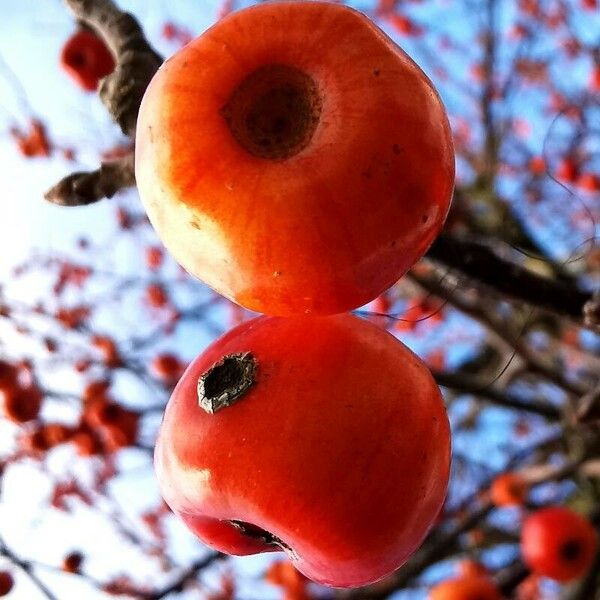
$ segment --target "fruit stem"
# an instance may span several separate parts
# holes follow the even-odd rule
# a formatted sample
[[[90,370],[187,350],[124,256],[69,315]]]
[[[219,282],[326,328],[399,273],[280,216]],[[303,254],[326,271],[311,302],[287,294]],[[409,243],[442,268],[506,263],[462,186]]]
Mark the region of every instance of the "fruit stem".
[[[249,352],[245,352],[227,355],[211,366],[198,380],[197,389],[199,406],[211,415],[237,402],[250,388],[255,382],[257,362],[254,356]]]
[[[241,533],[249,538],[257,540],[266,544],[272,546],[291,552],[291,548],[280,539],[271,533],[255,525],[245,522],[237,520],[230,520],[231,525],[235,527]]]

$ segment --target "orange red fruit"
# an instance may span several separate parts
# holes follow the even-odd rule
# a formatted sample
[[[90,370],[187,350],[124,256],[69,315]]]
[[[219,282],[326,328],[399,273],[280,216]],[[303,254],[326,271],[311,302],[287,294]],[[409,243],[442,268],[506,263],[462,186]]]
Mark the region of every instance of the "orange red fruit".
[[[445,409],[438,389],[426,366],[405,346],[381,328],[350,315],[293,319],[261,317],[244,323],[217,340],[189,366],[169,400],[155,450],[155,465],[164,500],[205,543],[224,552],[241,555],[284,549],[296,568],[313,580],[338,587],[350,587],[378,580],[397,568],[416,550],[435,520],[444,502],[449,474],[450,433]],[[217,409],[236,397],[236,403]]]
[[[523,505],[527,497],[529,487],[527,482],[521,474],[508,472],[498,476],[493,482],[490,488],[490,498],[493,504],[498,507],[515,506],[519,506]]]
[[[84,560],[84,556],[79,552],[72,552],[63,558],[62,569],[66,572],[76,574],[74,573],[79,573]]]
[[[136,175],[139,191],[149,217],[162,240],[181,265],[222,294],[249,309],[273,315],[326,314],[348,311],[373,300],[408,270],[422,256],[441,229],[448,210],[454,182],[454,154],[447,116],[435,88],[416,64],[364,15],[343,5],[324,2],[293,1],[264,3],[230,14],[169,59],[157,73],[146,92],[139,115],[136,142]]]
[[[598,535],[590,521],[567,507],[557,506],[541,509],[532,514],[524,521],[522,529],[521,548],[523,559],[534,573],[562,582],[570,582],[583,576],[590,568],[598,547]]]
[[[32,384],[26,387],[0,388],[0,399],[5,417],[18,424],[22,424],[36,419],[41,409],[43,397],[42,393],[37,386]]]
[[[428,600],[502,600],[502,596],[497,587],[491,579],[484,575],[469,575],[442,582],[431,589],[428,596]]]
[[[12,590],[14,586],[14,579],[12,575],[9,571],[4,571],[0,571],[0,596],[5,596],[9,594]]]
[[[62,67],[75,82],[85,91],[95,91],[98,86],[99,80],[112,72],[115,66],[114,58],[104,42],[91,31],[82,29],[73,34],[68,40],[62,50],[60,60]]]

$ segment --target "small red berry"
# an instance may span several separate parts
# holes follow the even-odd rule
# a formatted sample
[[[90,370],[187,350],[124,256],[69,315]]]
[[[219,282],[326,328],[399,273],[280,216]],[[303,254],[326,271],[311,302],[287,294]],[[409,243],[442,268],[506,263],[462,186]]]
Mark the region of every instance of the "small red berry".
[[[163,353],[154,357],[151,363],[150,369],[153,375],[158,379],[162,380],[167,383],[175,383],[179,378],[183,372],[184,366],[181,360],[176,355],[168,353]]]
[[[570,158],[564,158],[559,164],[556,171],[556,177],[560,180],[570,183],[574,182],[578,179],[579,171],[578,166],[574,160]]]
[[[145,251],[145,261],[148,268],[153,271],[157,271],[163,263],[164,256],[164,252],[160,247],[156,246],[148,246]]]
[[[37,417],[40,411],[42,403],[42,392],[36,387],[32,385],[26,388],[0,389],[0,402],[2,403],[5,416],[13,422],[20,424],[33,420]]]
[[[515,506],[523,505],[527,495],[528,487],[527,483],[523,477],[516,473],[504,473],[496,478],[492,484],[490,490],[490,498],[493,504],[498,507]]]
[[[63,560],[62,567],[65,572],[72,573],[79,573],[84,559],[83,555],[79,552],[72,552],[66,556]]]
[[[99,351],[105,364],[110,367],[119,367],[122,363],[118,349],[114,340],[108,336],[100,335],[94,335],[91,340],[91,344]]]
[[[75,81],[81,88],[87,91],[93,91],[97,89],[99,80],[111,73],[115,66],[114,58],[102,40],[89,30],[80,30],[69,38],[62,50],[60,62],[63,68]]]
[[[546,163],[543,157],[539,156],[535,156],[530,159],[528,166],[530,172],[534,175],[543,175],[546,171]]]
[[[600,192],[600,176],[594,173],[587,172],[580,175],[575,184],[581,189],[587,192],[592,193],[596,193]]]
[[[169,301],[169,298],[167,293],[163,286],[159,284],[149,284],[146,289],[145,299],[148,306],[158,309],[166,307]]]
[[[494,583],[488,577],[481,575],[470,575],[444,581],[432,588],[428,596],[428,600],[502,600],[501,594]]]
[[[0,596],[5,596],[10,593],[14,586],[14,581],[13,577],[11,573],[7,571],[0,571]]]
[[[568,508],[557,506],[539,510],[528,517],[523,524],[521,543],[521,549],[524,561],[531,568],[533,572],[560,582],[570,582],[583,576],[590,568],[598,546],[598,538],[593,526],[586,518]]]

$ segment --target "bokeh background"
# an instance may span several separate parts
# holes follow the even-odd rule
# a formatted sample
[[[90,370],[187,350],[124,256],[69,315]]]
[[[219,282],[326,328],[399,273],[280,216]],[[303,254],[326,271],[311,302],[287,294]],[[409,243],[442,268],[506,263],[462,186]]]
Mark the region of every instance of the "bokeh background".
[[[69,172],[96,168],[100,160],[122,155],[131,148],[95,95],[80,90],[59,65],[60,50],[77,26],[60,0],[0,0],[0,357],[18,367],[43,395],[40,415],[24,423],[0,417],[0,566],[16,579],[10,599],[199,598],[258,600],[333,597],[337,593],[309,585],[297,594],[269,573],[269,565],[283,556],[217,560],[162,505],[152,470],[153,442],[166,400],[182,368],[217,336],[252,315],[221,298],[182,271],[161,249],[133,189],[88,207],[63,209],[43,201],[43,192]],[[457,193],[446,231],[490,245],[502,257],[541,275],[592,291],[600,284],[600,251],[596,245],[600,207],[600,10],[595,0],[365,0],[348,3],[370,14],[421,66],[440,91],[450,113],[457,153]],[[456,573],[461,560],[478,560],[494,575],[519,565],[519,524],[526,508],[488,509],[487,489],[497,475],[515,466],[558,467],[574,456],[573,444],[566,438],[564,417],[573,400],[598,384],[600,337],[571,320],[489,293],[437,262],[425,259],[388,293],[360,311],[412,347],[448,385],[443,387],[453,428],[454,460],[450,493],[439,531],[463,527],[452,544],[396,589],[392,585],[382,598],[424,599],[430,585]],[[229,10],[253,3],[210,0],[121,0],[118,4],[139,18],[150,42],[167,57]],[[530,505],[568,503],[590,512],[598,504],[597,476],[572,471],[568,476],[547,477],[530,491]],[[102,428],[89,413],[95,400],[121,415],[113,429]],[[537,598],[559,598],[565,591],[548,580],[535,581]],[[65,567],[65,557],[79,552],[84,560],[78,569]]]

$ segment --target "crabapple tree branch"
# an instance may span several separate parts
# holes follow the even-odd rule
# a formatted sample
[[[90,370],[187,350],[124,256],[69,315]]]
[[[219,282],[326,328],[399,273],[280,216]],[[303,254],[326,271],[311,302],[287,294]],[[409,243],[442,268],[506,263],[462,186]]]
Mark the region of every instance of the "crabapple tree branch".
[[[517,410],[529,412],[543,416],[552,420],[556,420],[560,418],[561,412],[558,408],[548,403],[541,400],[524,400],[520,396],[504,391],[500,391],[475,377],[459,373],[434,371],[433,374],[436,380],[439,385],[460,393],[471,394],[498,405]]]
[[[114,161],[103,162],[98,170],[87,172],[76,172],[64,178],[44,194],[47,201],[62,206],[79,206],[91,204],[104,197],[111,198],[120,190],[135,185],[134,160],[134,155],[132,151],[131,153],[122,158]]]
[[[99,92],[100,97],[114,120],[128,137],[134,138],[138,112],[142,98],[150,81],[164,60],[149,44],[138,21],[130,14],[120,10],[111,0],[64,0],[77,19],[94,29],[104,40],[116,58],[116,66],[114,71],[102,81]]]
[[[596,331],[600,331],[600,297],[580,290],[565,282],[540,276],[517,264],[503,259],[491,248],[481,243],[447,234],[441,234],[432,245],[427,256],[457,271],[471,279],[509,297],[562,316],[568,317]]]
[[[9,549],[4,540],[0,536],[0,556],[5,558],[27,575],[30,580],[44,596],[48,600],[59,600],[58,598],[38,576],[35,572],[32,563],[19,557],[10,549]]]
[[[200,559],[191,564],[185,571],[178,576],[176,580],[164,588],[147,594],[141,597],[144,600],[160,600],[174,593],[182,591],[186,583],[197,576],[198,574],[216,561],[223,559],[225,555],[219,552],[212,552],[206,556]]]
[[[162,57],[150,46],[137,20],[130,14],[120,10],[111,0],[64,0],[77,19],[93,29],[104,40],[116,59],[116,66],[113,72],[103,79],[100,85],[99,96],[113,119],[127,136],[134,140],[139,108],[147,86],[163,61]],[[110,198],[121,189],[135,185],[133,154],[121,160],[103,164],[95,171],[74,173],[62,179],[45,194],[45,198],[51,202],[65,206],[78,206],[92,203],[104,198]]]
[[[522,339],[522,324],[517,331],[508,328],[507,324],[482,306],[480,299],[475,304],[462,296],[456,286],[452,287],[443,280],[423,277],[412,272],[407,277],[429,293],[447,300],[451,305],[464,314],[476,320],[487,329],[489,334],[514,356],[518,356],[528,370],[550,381],[566,393],[575,396],[582,396],[588,390],[578,382],[574,382],[566,378],[548,362],[531,349],[528,343]]]

